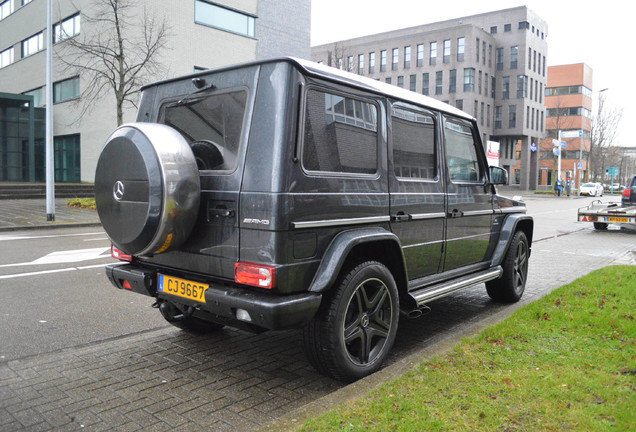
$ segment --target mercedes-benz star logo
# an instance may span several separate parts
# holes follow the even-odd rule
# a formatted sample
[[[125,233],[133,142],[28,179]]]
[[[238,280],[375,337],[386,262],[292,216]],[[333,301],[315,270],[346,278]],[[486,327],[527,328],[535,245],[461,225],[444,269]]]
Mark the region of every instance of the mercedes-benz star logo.
[[[116,181],[113,187],[113,195],[116,201],[120,202],[123,199],[125,190],[124,185],[121,181]]]

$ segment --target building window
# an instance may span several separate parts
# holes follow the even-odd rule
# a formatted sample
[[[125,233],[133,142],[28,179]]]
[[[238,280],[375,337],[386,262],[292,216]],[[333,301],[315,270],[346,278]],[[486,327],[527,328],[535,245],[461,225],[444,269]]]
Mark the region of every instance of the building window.
[[[54,137],[55,181],[60,182],[73,182],[78,183],[81,181],[80,134],[74,134],[73,135],[59,136]]]
[[[444,40],[443,45],[443,64],[444,62],[446,64],[450,62],[451,50],[451,41],[449,40]]]
[[[511,30],[511,24],[505,24],[504,27],[504,32],[510,32]]]
[[[416,76],[417,75],[413,74],[409,76],[409,90],[415,92],[416,90]]]
[[[195,23],[201,24],[234,33],[249,37],[255,37],[255,19],[254,17],[238,11],[226,8],[200,0],[195,0]]]
[[[465,47],[465,37],[461,37],[457,39],[457,61],[460,62],[464,61]]]
[[[392,48],[392,70],[394,70],[394,71],[398,69],[399,54],[399,50],[398,48],[394,48],[393,50]]]
[[[429,73],[423,73],[422,76],[422,92],[424,95],[428,95],[430,94],[429,89]]]
[[[29,96],[33,96],[33,106],[36,107],[41,107],[45,105],[45,102],[44,87],[40,87],[40,88],[25,92],[22,94]]]
[[[349,72],[353,72],[354,68],[354,60],[353,56],[348,56],[347,59],[347,71]]]
[[[387,58],[387,54],[386,50],[382,50],[380,53],[381,55],[380,72],[385,72],[386,70]]]
[[[417,47],[417,67],[419,67],[423,66],[424,52],[424,45],[422,44],[418,44]]]
[[[476,38],[476,52],[475,61],[478,62],[479,62],[480,56],[480,39],[478,38]]]
[[[485,73],[484,80],[484,95],[487,96],[488,96],[488,91],[489,77],[488,73]]]
[[[497,34],[497,26],[491,26],[490,29],[490,34]]]
[[[77,14],[64,20],[60,23],[54,25],[53,32],[53,42],[57,43],[74,36],[80,33],[80,14]]]
[[[496,106],[495,109],[494,115],[495,129],[501,129],[502,127],[502,106]]]
[[[437,71],[436,74],[436,89],[435,94],[440,96],[443,92],[443,71]]]
[[[14,61],[14,47],[11,47],[1,52],[0,53],[0,69],[5,67],[13,63]]]
[[[457,100],[456,100],[455,104],[456,108],[461,109],[459,110],[463,110],[463,100],[459,99]]]
[[[43,38],[43,33],[40,33],[22,41],[22,58],[29,56],[38,52],[45,48]]]
[[[437,51],[437,42],[431,42],[430,45],[430,57],[429,64],[432,65],[436,65]]]
[[[456,91],[456,79],[457,81],[456,74],[456,69],[451,69],[449,75],[449,93],[455,93]]]
[[[496,93],[496,78],[497,77],[493,76],[491,78],[491,96],[494,100]]]
[[[397,79],[397,86],[401,88],[404,88],[404,77],[402,76],[398,76]]]
[[[496,68],[498,71],[502,71],[503,69],[504,55],[504,48],[496,48]]]
[[[66,80],[57,82],[53,84],[53,103],[59,103],[74,99],[80,98],[79,77],[75,77]]]
[[[505,76],[507,77],[503,77],[502,96],[503,99],[505,100],[510,98],[510,77]]]
[[[475,69],[473,68],[465,68],[464,71],[464,92],[473,92],[474,90],[475,73]]]
[[[512,46],[510,52],[510,68],[513,69],[517,69],[518,63],[518,46]]]
[[[364,70],[364,54],[359,54],[358,57],[358,72],[359,74],[363,74]]]
[[[14,0],[7,0],[1,3],[0,4],[0,20],[1,20],[5,18],[14,12]]]
[[[519,22],[518,27],[519,30],[530,29],[530,24],[526,21],[521,21],[523,22]]]
[[[404,49],[404,68],[406,69],[410,68],[411,60],[411,47],[409,46],[405,46]]]
[[[370,54],[369,52],[369,73],[372,74],[375,72],[375,52],[371,52]]]
[[[481,94],[482,90],[482,73],[481,69],[478,73],[478,94]]]
[[[391,77],[387,77],[386,79],[385,77],[385,83],[390,84],[392,84],[392,79]]]
[[[509,123],[508,127],[511,128],[515,128],[516,126],[516,105],[510,105],[509,108]]]
[[[527,76],[523,75],[518,75],[517,80],[517,98],[525,98],[527,95]]]

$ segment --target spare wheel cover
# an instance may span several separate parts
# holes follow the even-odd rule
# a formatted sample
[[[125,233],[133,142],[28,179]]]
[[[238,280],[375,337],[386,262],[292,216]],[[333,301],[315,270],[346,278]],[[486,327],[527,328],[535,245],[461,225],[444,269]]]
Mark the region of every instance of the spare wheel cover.
[[[187,239],[196,221],[199,208],[200,192],[199,174],[194,156],[187,142],[178,132],[169,126],[152,123],[134,123],[121,126],[109,137],[98,160],[95,177],[95,195],[98,214],[103,227],[114,245],[125,253],[136,255],[150,255],[176,249]]]

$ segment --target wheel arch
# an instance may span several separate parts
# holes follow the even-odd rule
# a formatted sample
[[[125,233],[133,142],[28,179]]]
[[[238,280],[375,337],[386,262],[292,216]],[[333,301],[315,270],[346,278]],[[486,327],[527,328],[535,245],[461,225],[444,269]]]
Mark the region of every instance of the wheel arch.
[[[496,266],[501,264],[507,252],[514,235],[518,230],[523,231],[528,241],[528,245],[529,251],[531,251],[534,223],[532,217],[524,214],[512,214],[507,217],[503,223],[498,242],[492,257],[491,266]]]
[[[401,301],[408,289],[407,278],[407,272],[400,242],[396,235],[380,227],[373,227],[360,229],[344,231],[335,236],[324,255],[309,289],[312,292],[323,293],[329,290],[336,282],[343,269],[350,267],[362,261],[375,260],[386,266],[392,274],[396,283]]]

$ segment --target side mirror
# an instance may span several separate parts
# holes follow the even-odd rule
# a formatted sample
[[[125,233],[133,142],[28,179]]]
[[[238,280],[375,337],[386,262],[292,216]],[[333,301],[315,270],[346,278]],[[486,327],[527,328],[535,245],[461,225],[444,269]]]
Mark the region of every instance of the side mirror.
[[[493,166],[489,166],[489,173],[490,183],[495,185],[506,184],[508,183],[508,173],[504,168]]]

